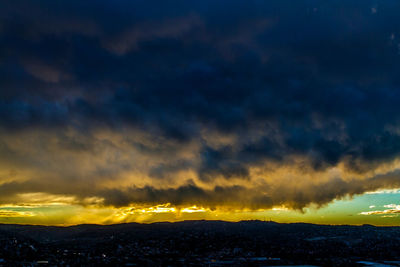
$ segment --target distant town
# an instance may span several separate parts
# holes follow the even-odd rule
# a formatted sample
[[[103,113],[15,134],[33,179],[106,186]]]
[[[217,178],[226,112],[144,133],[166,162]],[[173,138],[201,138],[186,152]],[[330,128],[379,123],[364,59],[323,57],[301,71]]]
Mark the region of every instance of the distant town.
[[[35,226],[25,225],[0,225],[0,266],[297,266],[400,266],[400,227],[377,227],[369,225],[357,226],[337,226],[305,224],[301,223],[287,224],[259,221],[244,221],[235,223],[220,221],[183,221],[185,222],[143,224],[131,223],[105,226],[99,225],[82,225],[67,227]]]

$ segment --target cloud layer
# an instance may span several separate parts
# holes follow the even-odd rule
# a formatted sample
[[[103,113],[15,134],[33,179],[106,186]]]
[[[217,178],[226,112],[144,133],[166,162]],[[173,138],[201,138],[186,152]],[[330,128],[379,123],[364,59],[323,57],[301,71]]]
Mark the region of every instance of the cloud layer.
[[[400,184],[398,173],[400,149],[400,78],[400,22],[397,18],[400,5],[397,1],[290,1],[198,1],[158,2],[132,1],[71,1],[67,2],[14,0],[2,2],[0,12],[0,158],[0,202],[14,204],[20,201],[20,195],[38,192],[72,197],[84,206],[88,199],[101,199],[102,205],[115,206],[170,203],[174,205],[234,209],[258,209],[279,206],[300,209],[310,204],[324,205],[334,199],[384,188],[398,188]]]

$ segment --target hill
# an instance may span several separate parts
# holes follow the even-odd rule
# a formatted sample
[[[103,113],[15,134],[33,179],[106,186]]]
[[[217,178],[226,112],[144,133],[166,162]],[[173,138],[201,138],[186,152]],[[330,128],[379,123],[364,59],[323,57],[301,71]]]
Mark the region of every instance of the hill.
[[[173,223],[161,223],[145,224],[133,223],[110,225],[81,225],[66,227],[0,224],[0,264],[9,265],[28,264],[73,265],[97,266],[101,265],[118,266],[127,264],[131,266],[202,266],[206,265],[215,266],[227,265],[234,266],[255,266],[309,264],[320,266],[362,265],[362,261],[374,261],[396,266],[396,261],[400,261],[400,227],[377,227],[369,225],[353,226],[318,225],[301,223],[281,224],[273,222],[253,221],[230,222],[220,221],[185,221]]]

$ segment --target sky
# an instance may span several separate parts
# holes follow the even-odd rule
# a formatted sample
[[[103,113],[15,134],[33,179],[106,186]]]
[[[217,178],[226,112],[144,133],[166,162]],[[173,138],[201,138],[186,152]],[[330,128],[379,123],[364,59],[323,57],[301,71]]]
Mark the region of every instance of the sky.
[[[126,0],[105,1],[5,0],[0,2],[0,223],[67,225],[86,223],[110,224],[114,223],[172,221],[199,219],[239,221],[255,219],[302,223],[400,225],[400,22],[398,18],[400,2],[396,0],[330,0],[326,1],[306,0],[293,1],[283,0],[219,0],[162,1]]]

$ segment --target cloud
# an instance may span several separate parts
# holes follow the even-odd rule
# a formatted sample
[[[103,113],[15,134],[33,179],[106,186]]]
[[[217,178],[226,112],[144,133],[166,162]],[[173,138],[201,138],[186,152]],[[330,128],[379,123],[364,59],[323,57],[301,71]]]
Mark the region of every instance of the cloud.
[[[39,62],[26,62],[25,65],[25,70],[31,74],[33,76],[45,82],[52,83],[56,83],[60,81],[60,80],[64,78],[65,79],[69,78],[68,74],[62,73],[56,69],[55,69],[50,66],[43,65]]]
[[[369,192],[365,192],[365,194],[398,194],[400,193],[400,189],[396,188],[394,189],[388,189],[380,190]]]
[[[0,217],[11,218],[26,217],[30,217],[35,216],[35,214],[31,212],[25,211],[16,211],[12,210],[0,209]]]
[[[400,210],[400,205],[392,204],[388,204],[390,205],[384,205],[385,208],[389,208],[397,210]]]
[[[138,48],[142,42],[151,41],[159,39],[166,39],[171,38],[175,39],[182,38],[195,27],[201,26],[201,21],[196,16],[189,16],[181,18],[175,18],[155,23],[141,23],[132,27],[132,28],[121,33],[116,37],[109,40],[105,41],[105,47],[118,55],[122,55],[132,50],[140,49]]]
[[[159,205],[169,203],[173,206],[234,209],[252,209],[282,207],[301,209],[312,204],[322,206],[334,200],[353,195],[399,189],[400,145],[399,78],[398,27],[398,1],[381,2],[375,13],[371,14],[372,3],[341,1],[341,5],[301,1],[288,5],[285,1],[259,2],[222,1],[180,2],[173,6],[163,1],[153,4],[125,1],[92,3],[72,0],[62,6],[46,0],[40,4],[24,0],[8,1],[0,11],[0,145],[0,203],[26,203],[20,195],[37,194],[67,198],[69,203],[83,205],[128,206],[138,204]],[[43,197],[42,202],[53,202]]]
[[[371,211],[365,212],[361,212],[360,215],[386,215],[383,217],[394,217],[390,215],[387,214],[396,214],[400,213],[400,205],[392,204],[388,204],[390,205],[384,205],[384,208],[388,208],[384,210]]]

